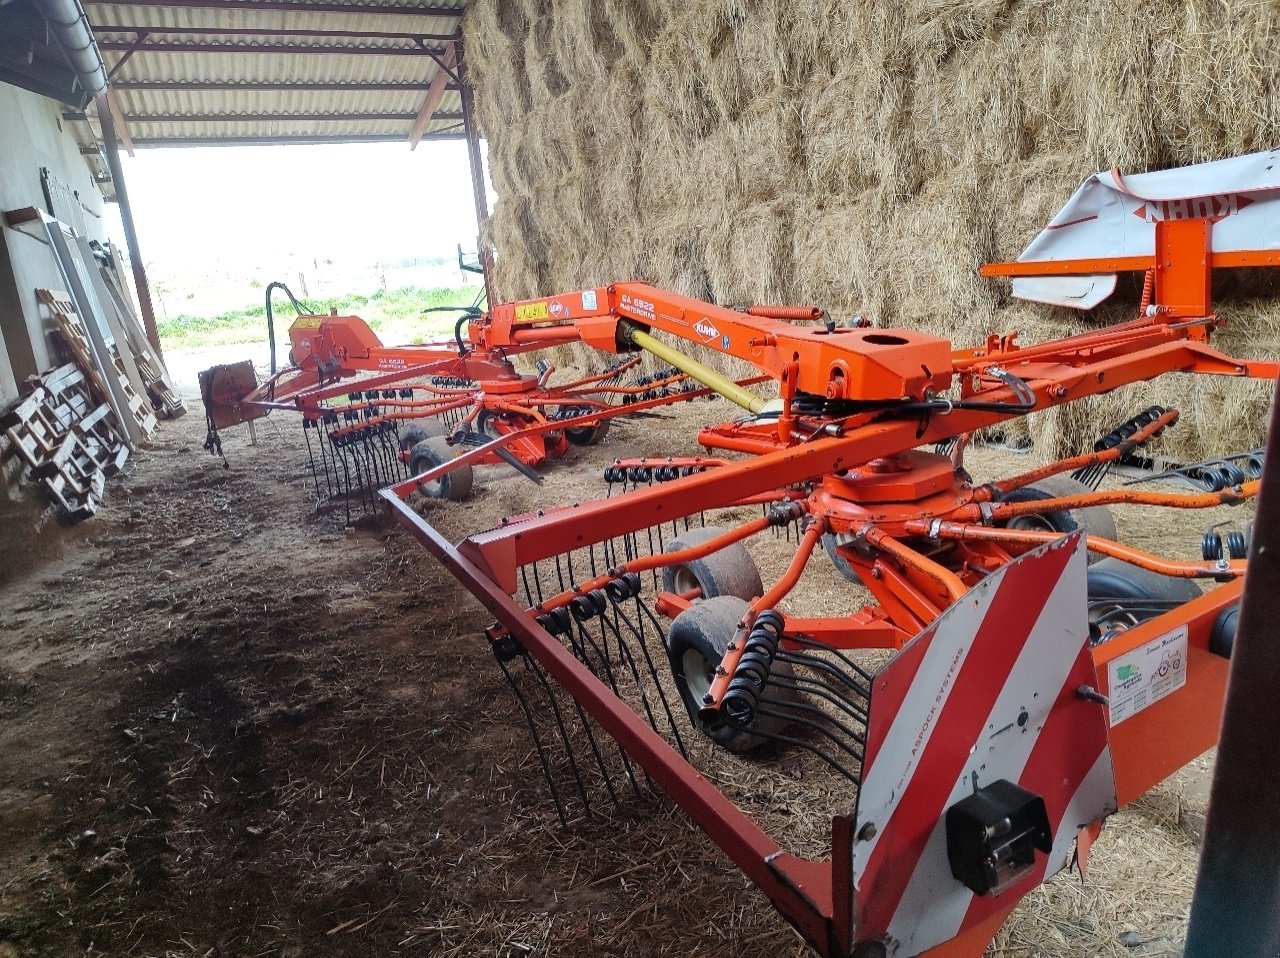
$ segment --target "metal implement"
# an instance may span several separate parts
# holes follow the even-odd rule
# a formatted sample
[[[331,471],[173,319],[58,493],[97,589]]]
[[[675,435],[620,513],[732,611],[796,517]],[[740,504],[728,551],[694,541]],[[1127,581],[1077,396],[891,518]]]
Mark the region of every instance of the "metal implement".
[[[1075,860],[1083,867],[1106,817],[1215,744],[1245,569],[1238,543],[1191,563],[1147,552],[1120,541],[1108,505],[1190,509],[1247,503],[1259,489],[1248,476],[1196,495],[1100,486],[1107,468],[1177,422],[1176,409],[1145,409],[1101,438],[1090,452],[978,484],[964,468],[966,439],[977,430],[1173,372],[1276,379],[1278,364],[1229,356],[1209,344],[1219,322],[1207,298],[1217,236],[1231,237],[1219,203],[1192,205],[1152,223],[1152,275],[1136,320],[1030,346],[1008,333],[967,349],[909,330],[833,326],[812,306],[729,309],[641,283],[620,283],[497,306],[468,320],[462,354],[421,367],[442,378],[427,395],[351,399],[351,429],[373,429],[426,409],[451,424],[455,453],[414,456],[404,478],[378,493],[396,517],[496,617],[485,636],[529,726],[550,799],[565,826],[657,785],[707,833],[821,956],[979,956],[1022,897]],[[542,507],[451,543],[413,506],[414,495],[470,483],[467,468],[502,443],[506,449],[668,400],[642,392],[611,406],[585,402],[597,379],[548,399],[546,377],[503,377],[507,354],[578,342],[607,354],[653,353],[702,385],[734,400],[749,415],[702,429],[698,440],[715,455],[616,460],[604,470],[608,496]],[[321,320],[308,335],[316,371],[350,359],[357,325],[325,331]],[[1022,275],[1095,273],[1130,267],[1106,249],[1102,261],[1035,260],[1002,271]],[[807,603],[806,575],[827,559],[850,588],[816,611]],[[772,796],[794,787],[795,774],[820,786],[779,815]],[[730,382],[712,366],[726,357],[755,367],[754,382]],[[482,412],[505,424],[484,446]],[[563,420],[544,413],[551,404],[575,409]],[[303,399],[334,398],[326,381]]]
[[[529,723],[551,798],[565,823],[654,783],[676,801],[822,955],[979,955],[1020,898],[1077,856],[1082,864],[1105,817],[1214,744],[1230,651],[1216,623],[1238,603],[1245,561],[1228,557],[1182,563],[1118,542],[1108,504],[1192,509],[1249,500],[1256,481],[1196,495],[1096,488],[1102,470],[1176,422],[1177,410],[1145,410],[1101,439],[1092,451],[1004,479],[976,485],[963,469],[963,441],[946,454],[924,450],[990,425],[1170,372],[1275,378],[1277,365],[1227,356],[1208,345],[1217,317],[1171,318],[1157,310],[1125,324],[1028,347],[1005,335],[967,351],[907,330],[807,327],[707,304],[641,284],[618,284],[494,308],[471,332],[476,342],[532,343],[545,334],[619,353],[672,338],[751,363],[773,382],[778,396],[745,419],[703,429],[704,446],[751,455],[617,461],[605,469],[608,497],[546,507],[450,544],[408,503],[416,488],[450,473],[447,463],[381,491],[397,517],[497,618],[487,637]],[[802,810],[828,828],[826,849],[794,854],[760,791],[710,786],[704,738],[725,757],[767,744],[840,797],[833,805]],[[821,552],[858,588],[839,613],[805,614],[803,579]],[[774,582],[764,580],[751,554],[770,548],[791,553]],[[712,388],[725,386],[674,349],[664,356]]]
[[[386,347],[360,317],[311,314],[279,283],[267,290],[267,313],[274,368],[271,292],[283,288],[299,314],[289,329],[289,366],[259,385],[249,362],[211,368],[200,375],[210,434],[205,447],[220,453],[219,429],[282,410],[300,412],[318,501],[339,497],[347,508],[376,509],[376,488],[447,461],[458,474],[451,480],[434,480],[422,487],[445,498],[462,498],[471,491],[470,469],[476,465],[505,464],[538,482],[536,468],[576,446],[601,442],[614,418],[709,394],[675,367],[642,374],[639,357],[621,356],[594,373],[555,383],[553,366],[540,359],[532,373],[515,368],[513,356],[569,341],[565,329],[553,323],[528,335],[526,329],[492,336],[490,318],[476,308],[460,308],[453,341],[416,346]]]

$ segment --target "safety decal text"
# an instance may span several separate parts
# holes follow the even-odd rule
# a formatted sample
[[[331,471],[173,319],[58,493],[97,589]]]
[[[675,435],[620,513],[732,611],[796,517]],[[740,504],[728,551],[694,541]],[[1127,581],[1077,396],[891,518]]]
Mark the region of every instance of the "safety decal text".
[[[515,315],[516,321],[534,321],[548,318],[549,314],[548,301],[542,301],[520,304],[515,306]]]
[[[1185,686],[1187,673],[1188,627],[1184,625],[1111,661],[1108,666],[1110,724],[1114,726]]]

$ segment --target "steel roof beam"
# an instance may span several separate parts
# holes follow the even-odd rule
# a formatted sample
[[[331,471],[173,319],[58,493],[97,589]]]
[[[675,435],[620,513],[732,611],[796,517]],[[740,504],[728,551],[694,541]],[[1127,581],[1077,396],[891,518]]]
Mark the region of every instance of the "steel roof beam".
[[[478,256],[481,265],[487,303],[495,304],[493,281],[493,252],[481,234],[489,215],[489,209],[486,192],[484,165],[479,146],[479,136],[474,117],[473,90],[468,79],[466,55],[466,46],[460,37],[455,49],[459,81],[462,87],[460,94],[463,121],[462,126],[468,154],[478,230],[477,239]]]
[[[129,49],[127,49],[111,68],[107,75],[107,81],[109,85],[113,78],[127,63],[138,49],[144,44],[150,34],[145,31],[136,31],[136,36]]]
[[[184,81],[178,80],[150,81],[118,80],[111,83],[113,88],[123,91],[152,92],[219,92],[233,91],[274,92],[403,92],[420,93],[422,89],[421,83],[405,82],[268,82],[250,81]],[[456,83],[448,83],[445,91],[456,92],[459,88]]]
[[[104,149],[129,253],[138,297],[138,303],[147,337],[158,355],[162,357],[163,352],[155,320],[154,308],[148,279],[138,241],[127,186],[120,161],[117,139],[117,131],[114,127],[113,114],[105,94],[97,99],[97,107]]]
[[[417,114],[364,112],[354,113],[274,114],[270,113],[242,114],[200,114],[184,115],[168,114],[146,115],[133,115],[129,118],[133,124],[152,123],[222,123],[245,122],[261,123],[270,122],[300,122],[304,121],[333,122],[349,121],[356,122],[375,122],[379,121],[408,122],[415,120]],[[462,113],[437,113],[433,119],[444,121],[456,121],[461,119]]]
[[[212,53],[226,53],[234,55],[253,54],[352,55],[381,55],[438,57],[444,52],[443,48],[435,49],[426,46],[376,47],[346,46],[235,44],[148,42],[137,52]],[[108,52],[126,52],[134,48],[133,42],[115,41],[99,41],[98,45],[101,50]]]
[[[342,143],[389,142],[404,143],[404,134],[362,134],[356,135],[241,136],[211,138],[195,137],[142,137],[133,139],[135,147],[140,149],[170,146],[196,146],[200,147],[252,145],[306,145]],[[458,140],[463,138],[461,132],[426,133],[422,140]]]
[[[98,37],[120,33],[129,33],[143,35],[185,35],[267,37],[273,36],[404,40],[416,42],[427,41],[447,41],[453,39],[454,34],[417,33],[380,31],[293,29],[274,29],[243,27],[228,28],[208,26],[153,26],[97,25],[94,32]]]
[[[319,13],[361,15],[401,15],[423,17],[461,17],[464,9],[435,6],[395,6],[367,3],[320,2],[315,0],[225,0],[82,0],[85,6],[126,6],[148,8],[208,9],[231,12],[240,11],[265,11],[291,13]]]

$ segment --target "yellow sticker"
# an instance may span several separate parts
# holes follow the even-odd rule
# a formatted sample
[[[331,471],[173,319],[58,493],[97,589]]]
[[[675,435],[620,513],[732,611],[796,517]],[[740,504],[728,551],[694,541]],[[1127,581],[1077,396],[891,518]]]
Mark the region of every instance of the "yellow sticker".
[[[548,301],[539,301],[515,306],[515,317],[517,321],[533,321],[547,319],[549,315]]]
[[[320,327],[324,316],[307,315],[305,316],[299,316],[294,322],[293,327],[300,329],[311,329]]]

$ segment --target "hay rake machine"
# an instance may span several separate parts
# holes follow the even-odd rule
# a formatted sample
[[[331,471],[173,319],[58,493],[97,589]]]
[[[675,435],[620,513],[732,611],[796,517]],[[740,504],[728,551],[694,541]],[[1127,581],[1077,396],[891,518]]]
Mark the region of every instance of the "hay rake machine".
[[[451,342],[385,347],[365,321],[356,316],[312,315],[294,300],[300,314],[290,328],[289,366],[259,385],[250,362],[215,367],[200,375],[210,433],[206,448],[220,453],[219,429],[282,410],[300,412],[318,502],[336,498],[371,512],[378,488],[468,455],[438,479],[420,489],[429,496],[457,500],[470,495],[473,466],[504,463],[537,482],[537,468],[577,447],[599,443],[617,416],[642,416],[663,405],[713,394],[675,367],[642,370],[639,356],[620,356],[596,373],[554,383],[555,366],[540,358],[529,373],[516,368],[512,357],[575,342],[577,330],[565,320],[570,308],[554,297],[532,303],[500,306],[490,313],[463,307]]]
[[[1105,818],[1215,743],[1246,562],[1233,553],[1186,563],[1118,542],[1108,505],[1193,509],[1247,502],[1260,488],[1256,478],[1193,494],[1096,486],[1105,468],[1176,422],[1176,410],[1146,409],[1086,453],[996,481],[977,484],[963,467],[964,438],[978,429],[1171,372],[1275,379],[1278,364],[1226,356],[1208,344],[1218,321],[1207,301],[1211,223],[1196,222],[1194,232],[1155,224],[1154,253],[1109,268],[1155,270],[1149,300],[1138,320],[1027,347],[1010,334],[969,350],[908,330],[801,326],[717,307],[641,284],[619,284],[559,297],[574,307],[561,328],[608,353],[648,350],[748,410],[747,418],[703,430],[704,445],[752,454],[745,458],[620,460],[605,469],[610,495],[513,517],[453,545],[411,506],[413,492],[449,473],[450,462],[381,491],[398,518],[496,618],[486,636],[529,724],[553,801],[564,823],[655,783],[736,863],[819,954],[826,956],[978,956],[1024,894],[1074,862],[1083,871]],[[772,402],[736,387],[654,334],[719,351],[755,365],[778,389]],[[848,586],[833,609],[804,585],[824,550]],[[1072,262],[1003,265],[1063,276]]]

